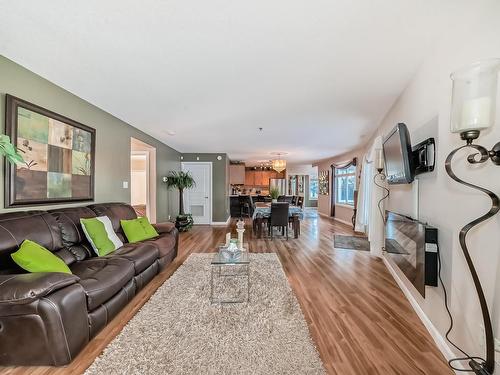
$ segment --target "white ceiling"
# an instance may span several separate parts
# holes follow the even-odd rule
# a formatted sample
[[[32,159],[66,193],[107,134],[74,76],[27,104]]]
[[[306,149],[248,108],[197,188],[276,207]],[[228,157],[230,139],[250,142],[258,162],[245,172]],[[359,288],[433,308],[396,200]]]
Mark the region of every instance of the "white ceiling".
[[[0,0],[0,53],[182,152],[227,152],[231,159],[252,161],[270,159],[272,151],[286,151],[289,162],[302,163],[338,154],[363,143],[362,138],[370,135],[408,82],[432,44],[432,39],[446,27],[443,18],[452,1],[404,0],[158,0],[14,1]]]

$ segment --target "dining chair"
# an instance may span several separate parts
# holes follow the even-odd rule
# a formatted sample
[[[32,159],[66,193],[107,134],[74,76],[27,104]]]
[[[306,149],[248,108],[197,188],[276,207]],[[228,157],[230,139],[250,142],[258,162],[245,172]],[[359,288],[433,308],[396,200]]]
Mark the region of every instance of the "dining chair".
[[[298,197],[299,196],[294,195],[292,198],[292,202],[291,204],[293,205],[297,205]]]
[[[271,239],[273,239],[273,231],[274,227],[280,227],[283,235],[286,230],[286,238],[288,241],[288,237],[289,229],[288,231],[289,215],[289,202],[278,202],[271,204],[271,211],[268,228]]]
[[[249,198],[248,199],[250,211],[250,217],[252,217],[255,209],[255,202],[252,196],[251,195],[247,197]]]
[[[245,217],[243,216],[251,217],[251,210],[249,201],[247,196],[239,196],[240,212],[240,217]]]
[[[285,202],[286,198],[284,195],[282,195],[278,197],[277,200],[279,202]]]
[[[304,201],[304,197],[300,196],[298,197],[296,198],[298,198],[297,201],[296,205],[302,209],[303,207]]]
[[[293,204],[292,202],[293,200],[293,196],[285,196],[284,199],[285,203],[286,202],[290,204],[288,205]]]

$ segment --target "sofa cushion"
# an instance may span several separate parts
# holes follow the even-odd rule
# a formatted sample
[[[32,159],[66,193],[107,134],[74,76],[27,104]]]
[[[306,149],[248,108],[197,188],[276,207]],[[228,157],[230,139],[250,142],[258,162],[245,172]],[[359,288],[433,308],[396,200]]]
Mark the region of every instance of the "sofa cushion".
[[[19,250],[11,254],[12,259],[22,268],[29,272],[35,273],[36,272],[58,272],[71,274],[70,270],[63,260],[42,246],[35,242],[30,240],[24,240],[19,249]]]
[[[30,303],[55,291],[76,283],[79,279],[77,276],[63,273],[40,273],[32,273],[13,275],[0,275],[0,304],[25,304]]]
[[[115,257],[110,258],[105,257],[103,258],[94,258],[74,263],[70,268],[74,275],[80,277],[80,283],[83,287],[87,297],[87,301],[88,311],[93,310],[119,292],[121,288],[127,284],[134,277],[134,267],[132,263],[126,259]]]
[[[144,243],[138,243],[136,244],[127,244],[117,250],[107,257],[111,258],[115,258],[117,257],[126,259],[134,264],[135,276],[150,266],[156,261],[159,255],[158,248],[152,244]]]
[[[159,235],[153,226],[150,224],[148,219],[144,217],[139,218],[130,220],[120,220],[121,227],[126,236],[129,243],[135,243],[157,237]]]
[[[86,207],[68,207],[49,211],[58,225],[59,229],[59,235],[61,238],[65,251],[61,251],[57,254],[69,265],[76,261],[80,261],[93,256],[93,252],[91,246],[86,237],[83,231],[80,221],[81,218],[95,218],[96,216],[93,211]]]
[[[158,238],[142,242],[145,244],[152,244],[156,246],[159,252],[159,257],[161,258],[170,254],[175,251],[176,243],[176,236],[170,233],[165,234],[161,234]]]
[[[10,270],[18,273],[22,272],[9,255],[18,250],[24,240],[28,239],[37,243],[52,252],[56,252],[63,249],[63,245],[61,242],[56,222],[50,214],[40,211],[30,211],[26,212],[16,212],[1,214],[0,217],[0,268],[4,271],[1,273],[6,273]]]
[[[122,242],[127,241],[120,225],[120,220],[128,220],[137,218],[136,212],[131,205],[124,203],[101,203],[99,204],[95,204],[88,206],[97,216],[108,216],[112,222],[113,228]]]
[[[123,244],[114,231],[110,220],[106,215],[94,218],[80,219],[81,226],[87,238],[97,256],[105,256],[123,246]]]

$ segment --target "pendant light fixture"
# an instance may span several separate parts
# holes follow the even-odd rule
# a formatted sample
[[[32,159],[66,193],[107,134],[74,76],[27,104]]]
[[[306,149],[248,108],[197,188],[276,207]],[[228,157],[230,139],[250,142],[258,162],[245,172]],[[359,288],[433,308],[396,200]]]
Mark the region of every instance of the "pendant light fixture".
[[[278,157],[272,161],[272,168],[279,173],[280,173],[286,169],[286,160],[285,160],[281,157],[287,154],[285,153],[276,152],[278,153],[272,153]]]

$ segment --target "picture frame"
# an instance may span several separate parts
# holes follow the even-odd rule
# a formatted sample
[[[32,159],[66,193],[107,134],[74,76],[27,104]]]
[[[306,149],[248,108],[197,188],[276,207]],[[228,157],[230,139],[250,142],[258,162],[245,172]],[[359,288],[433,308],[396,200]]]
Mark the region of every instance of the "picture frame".
[[[6,133],[23,157],[24,163],[19,164],[5,163],[4,186],[4,201],[6,208],[25,206],[44,205],[86,201],[94,201],[95,179],[95,156],[96,130],[88,126],[37,105],[11,95],[6,94]]]
[[[329,195],[329,172],[328,170],[324,170],[319,172],[318,179],[318,191],[320,195]]]

